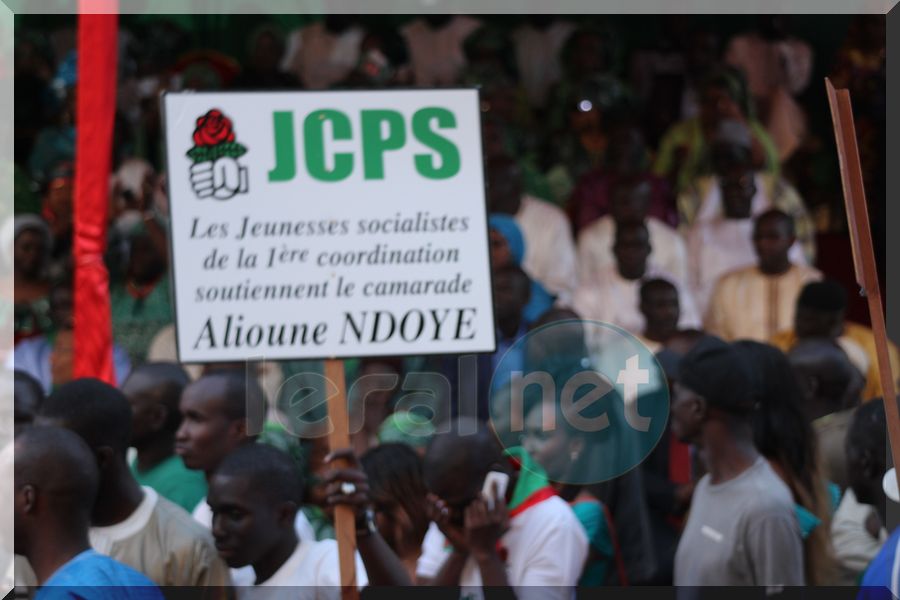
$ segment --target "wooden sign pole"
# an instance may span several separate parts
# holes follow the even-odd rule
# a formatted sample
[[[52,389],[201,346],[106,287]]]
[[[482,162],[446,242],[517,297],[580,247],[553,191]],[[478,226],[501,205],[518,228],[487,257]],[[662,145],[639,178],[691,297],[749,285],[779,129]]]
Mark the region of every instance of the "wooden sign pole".
[[[347,506],[337,505],[334,516],[336,537],[338,544],[342,600],[357,600],[359,596],[356,580],[356,540],[355,517],[353,509]],[[328,398],[328,413],[332,426],[332,430],[329,435],[329,447],[332,452],[350,447],[349,426],[344,361],[336,359],[325,360],[324,374],[326,379],[337,386],[337,393]],[[334,468],[345,468],[346,464],[334,464]]]
[[[867,206],[849,92],[845,89],[836,90],[827,77],[825,83],[833,121],[838,153],[843,190],[851,239],[856,279],[867,300],[876,344],[876,351],[880,377],[884,396],[887,425],[894,466],[900,467],[900,409],[898,407],[894,375],[891,370],[884,314],[876,266]],[[900,485],[900,468],[895,473]]]

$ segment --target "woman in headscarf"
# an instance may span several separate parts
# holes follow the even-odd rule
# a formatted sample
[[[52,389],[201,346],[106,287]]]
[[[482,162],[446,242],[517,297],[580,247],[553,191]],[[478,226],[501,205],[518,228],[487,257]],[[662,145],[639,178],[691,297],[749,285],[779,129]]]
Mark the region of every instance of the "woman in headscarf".
[[[50,286],[46,271],[51,242],[50,229],[42,218],[33,214],[21,214],[7,221],[0,234],[7,248],[11,246],[13,250],[12,264],[14,279],[14,342],[44,333],[50,328],[49,305],[48,299]]]
[[[489,218],[491,264],[493,269],[499,269],[509,265],[521,266],[525,253],[525,240],[519,227],[512,216],[494,213]],[[531,278],[531,289],[530,298],[523,312],[523,316],[526,326],[534,322],[544,313],[552,307],[556,299],[537,281]]]

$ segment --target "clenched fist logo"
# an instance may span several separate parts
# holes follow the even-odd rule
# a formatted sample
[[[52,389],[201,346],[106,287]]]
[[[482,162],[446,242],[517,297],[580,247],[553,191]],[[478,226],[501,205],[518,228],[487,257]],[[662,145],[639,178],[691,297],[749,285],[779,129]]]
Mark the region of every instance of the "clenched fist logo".
[[[190,168],[190,176],[192,187],[199,198],[213,197],[220,200],[226,200],[239,193],[245,193],[247,189],[247,168],[239,165],[236,159],[228,157],[222,157],[215,160],[196,163]]]
[[[193,135],[194,146],[186,154],[193,162],[190,171],[191,186],[198,198],[214,198],[220,200],[226,200],[248,191],[248,172],[246,167],[240,165],[237,159],[248,151],[246,147],[236,142],[236,138],[231,120],[218,109],[211,109],[205,115],[198,117]]]

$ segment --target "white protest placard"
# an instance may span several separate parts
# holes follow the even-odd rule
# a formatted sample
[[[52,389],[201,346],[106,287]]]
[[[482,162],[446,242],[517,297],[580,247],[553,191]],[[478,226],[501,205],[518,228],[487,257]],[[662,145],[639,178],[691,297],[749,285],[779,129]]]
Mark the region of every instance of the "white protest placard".
[[[362,356],[493,352],[495,340],[481,146],[478,93],[473,89],[320,92],[172,93],[164,95],[172,270],[179,358],[187,363],[257,359],[345,358]]]

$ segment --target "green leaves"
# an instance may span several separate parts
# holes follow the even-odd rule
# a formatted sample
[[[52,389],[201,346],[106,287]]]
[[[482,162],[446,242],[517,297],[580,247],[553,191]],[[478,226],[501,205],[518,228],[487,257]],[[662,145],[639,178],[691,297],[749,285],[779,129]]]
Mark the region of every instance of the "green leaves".
[[[247,148],[241,144],[234,142],[228,142],[210,146],[196,146],[190,149],[186,154],[195,163],[213,161],[221,157],[226,156],[232,158],[238,158],[247,152]]]

